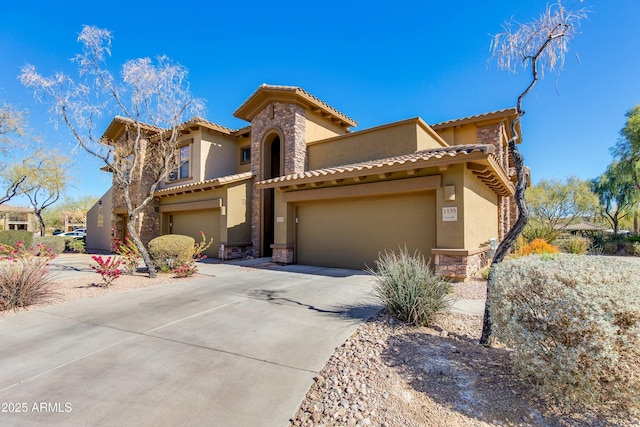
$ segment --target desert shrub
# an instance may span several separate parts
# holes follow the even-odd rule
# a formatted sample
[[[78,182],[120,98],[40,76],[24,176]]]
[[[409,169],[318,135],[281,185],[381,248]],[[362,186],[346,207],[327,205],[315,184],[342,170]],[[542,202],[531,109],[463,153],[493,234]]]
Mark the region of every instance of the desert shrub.
[[[48,268],[49,263],[55,256],[52,252],[48,251],[41,244],[39,248],[41,255],[37,256],[20,242],[13,247],[6,245],[0,247],[0,311],[14,309],[48,301],[57,295],[52,283]]]
[[[64,252],[65,248],[65,240],[63,237],[55,236],[34,236],[33,243],[34,247],[37,247],[38,244],[44,245],[48,248],[55,254],[60,254]]]
[[[0,233],[0,244],[12,247],[15,247],[20,241],[24,248],[28,248],[32,246],[33,240],[33,233],[29,231],[21,230],[2,230]]]
[[[640,256],[640,242],[635,242],[633,245],[633,251],[631,254],[635,256]]]
[[[618,252],[619,248],[619,246],[617,242],[612,241],[604,243],[603,248],[603,253],[607,255],[614,255]]]
[[[414,325],[427,325],[431,323],[435,315],[450,308],[453,300],[450,294],[452,290],[451,284],[439,275],[433,272],[429,264],[419,252],[409,255],[407,248],[403,248],[396,252],[389,252],[381,253],[377,261],[375,270],[368,266],[367,270],[374,275],[374,292],[391,314],[400,320]]]
[[[85,253],[86,251],[85,239],[78,239],[71,237],[64,236],[65,242],[65,249],[72,252],[81,253]]]
[[[562,252],[579,255],[584,255],[589,251],[591,243],[590,239],[585,237],[577,236],[572,236],[564,239],[558,240],[559,246]]]
[[[523,231],[522,230],[522,235],[527,242],[531,242],[537,239],[541,239],[547,242],[552,243],[559,237],[560,233],[559,231],[555,229],[550,225],[535,221],[530,221],[525,227]]]
[[[195,239],[189,236],[169,234],[157,237],[150,241],[148,246],[149,254],[156,269],[163,271],[171,271],[176,267],[192,263],[195,243]]]
[[[559,252],[558,246],[551,245],[544,240],[539,238],[538,238],[525,245],[521,247],[517,250],[516,254],[522,256],[527,256],[535,254],[554,254]]]
[[[514,258],[494,266],[494,278],[490,301],[495,336],[515,351],[512,356],[513,368],[522,380],[530,382],[540,394],[553,398],[568,407],[587,405],[607,405],[637,408],[640,402],[640,273],[637,265],[604,257],[560,254],[552,258],[540,256]]]

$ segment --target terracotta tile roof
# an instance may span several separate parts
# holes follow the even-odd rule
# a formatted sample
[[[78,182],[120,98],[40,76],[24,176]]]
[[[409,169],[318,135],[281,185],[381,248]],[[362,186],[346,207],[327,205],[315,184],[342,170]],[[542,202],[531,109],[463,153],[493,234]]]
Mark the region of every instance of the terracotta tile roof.
[[[252,178],[254,174],[251,172],[243,172],[245,173],[234,174],[203,181],[180,185],[162,189],[155,192],[155,195],[160,196],[170,195],[172,194],[196,191],[200,191],[229,184]]]
[[[300,173],[287,175],[259,182],[260,186],[272,184],[289,182],[293,184],[296,181],[308,178],[320,177],[329,178],[335,176],[337,179],[341,175],[353,172],[359,172],[382,173],[385,169],[395,166],[403,166],[403,169],[410,169],[412,165],[417,165],[440,159],[453,159],[459,157],[467,156],[476,153],[486,156],[491,155],[495,152],[495,148],[491,145],[483,145],[476,144],[472,145],[463,145],[453,146],[424,150],[409,154],[334,167],[307,171]],[[429,165],[420,165],[421,168]]]
[[[449,127],[454,125],[458,125],[466,123],[470,123],[480,121],[487,120],[500,117],[506,117],[511,116],[516,114],[516,108],[509,108],[507,109],[497,110],[495,111],[472,116],[464,117],[465,118],[454,119],[429,125],[434,129]]]
[[[274,96],[278,93],[291,94],[306,102],[306,104],[315,107],[328,113],[343,122],[348,126],[356,126],[357,122],[353,119],[338,110],[325,102],[299,87],[293,86],[275,85],[271,85],[264,83],[248,98],[244,101],[242,105],[235,110],[234,115],[244,120],[251,121],[256,113],[257,115],[257,110],[250,106],[255,102],[259,103],[258,109],[262,108],[262,104],[258,100],[264,101],[263,97],[269,92]]]
[[[608,228],[603,226],[594,224],[586,223],[578,223],[576,224],[572,224],[564,226],[560,225],[556,228],[567,230],[565,231],[598,231],[605,230]]]
[[[178,125],[178,128],[187,127],[194,125],[198,125],[203,126],[216,131],[227,134],[231,134],[234,130],[214,123],[207,120],[203,118],[198,116],[194,116],[194,117]]]

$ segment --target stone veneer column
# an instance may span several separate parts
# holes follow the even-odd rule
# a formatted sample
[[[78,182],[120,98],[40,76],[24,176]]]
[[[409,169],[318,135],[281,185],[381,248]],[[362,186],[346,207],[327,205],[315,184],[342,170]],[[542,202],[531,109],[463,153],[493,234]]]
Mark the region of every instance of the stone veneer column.
[[[261,170],[262,160],[261,156],[263,139],[267,133],[277,130],[280,136],[283,149],[283,174],[300,173],[306,169],[307,161],[307,154],[305,132],[305,123],[306,113],[304,108],[298,105],[273,102],[254,117],[251,124],[251,169],[255,176],[254,183],[263,179]],[[261,220],[261,190],[257,189],[254,184],[252,191],[252,214],[251,225],[252,255],[259,256],[260,252]],[[285,262],[293,257],[293,248],[275,247],[273,253],[273,257],[276,262]]]
[[[148,166],[150,162],[156,161],[153,157],[147,155],[147,143],[143,142],[140,155],[140,164],[142,168],[132,172],[136,178],[129,189],[129,193],[132,204],[135,206],[141,203],[146,197],[151,184],[154,182],[153,173]],[[156,211],[157,204],[152,201],[145,206],[139,214],[137,224],[137,230],[140,238],[145,245],[154,238],[160,235],[160,229],[159,212]],[[112,202],[112,206],[117,207],[125,206],[122,189],[118,188],[114,179],[113,183]],[[126,236],[125,222],[117,215],[113,215],[115,237]],[[120,144],[125,144],[128,136],[128,132],[125,133],[118,142]]]

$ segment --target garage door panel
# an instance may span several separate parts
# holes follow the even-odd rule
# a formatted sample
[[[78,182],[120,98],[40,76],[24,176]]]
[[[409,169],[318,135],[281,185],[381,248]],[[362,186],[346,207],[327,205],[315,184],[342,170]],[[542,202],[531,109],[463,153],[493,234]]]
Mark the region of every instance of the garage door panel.
[[[297,205],[298,228],[297,233],[297,263],[304,264],[361,269],[368,265],[373,267],[379,253],[385,250],[397,250],[399,246],[406,246],[410,252],[418,250],[428,258],[431,250],[435,245],[435,192],[424,192],[415,194],[372,198],[345,199],[303,203]]]
[[[171,230],[172,234],[179,234],[193,237],[197,243],[201,241],[200,231],[204,232],[207,239],[214,238],[214,243],[205,253],[210,257],[218,257],[218,246],[220,242],[220,217],[219,210],[209,209],[196,211],[178,212],[171,213],[172,223]]]

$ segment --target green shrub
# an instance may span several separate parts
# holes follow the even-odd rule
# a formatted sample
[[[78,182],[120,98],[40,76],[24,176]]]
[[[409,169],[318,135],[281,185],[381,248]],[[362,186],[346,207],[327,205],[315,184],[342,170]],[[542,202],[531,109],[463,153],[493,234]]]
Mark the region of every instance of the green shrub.
[[[65,242],[65,249],[72,252],[81,253],[85,253],[86,251],[85,239],[78,239],[71,237],[64,236]]]
[[[48,248],[55,254],[60,254],[64,252],[65,248],[65,238],[58,236],[34,236],[33,241],[33,245],[36,246],[39,244],[45,245]]]
[[[189,236],[169,234],[157,237],[150,241],[148,247],[149,254],[156,269],[160,271],[171,271],[176,267],[192,263],[195,243],[195,239]]]
[[[583,255],[590,251],[591,242],[589,238],[578,236],[573,236],[568,238],[559,240],[558,243],[562,252],[579,255]]]
[[[397,252],[387,252],[380,254],[376,264],[376,271],[368,267],[367,270],[374,275],[374,292],[391,314],[400,320],[415,325],[429,325],[437,313],[448,310],[451,306],[453,300],[450,294],[452,290],[451,284],[433,271],[422,255],[416,252],[412,257],[405,248]]]
[[[33,233],[29,231],[21,230],[4,230],[0,232],[0,244],[15,247],[18,242],[22,242],[23,246],[27,248],[31,247],[33,242]]]
[[[565,406],[600,405],[622,406],[628,409],[640,407],[640,269],[633,263],[602,257],[560,254],[550,259],[536,256],[511,259],[494,266],[494,278],[490,301],[495,336],[514,350],[512,358],[514,370],[522,380],[529,381],[540,394],[554,398]]]

